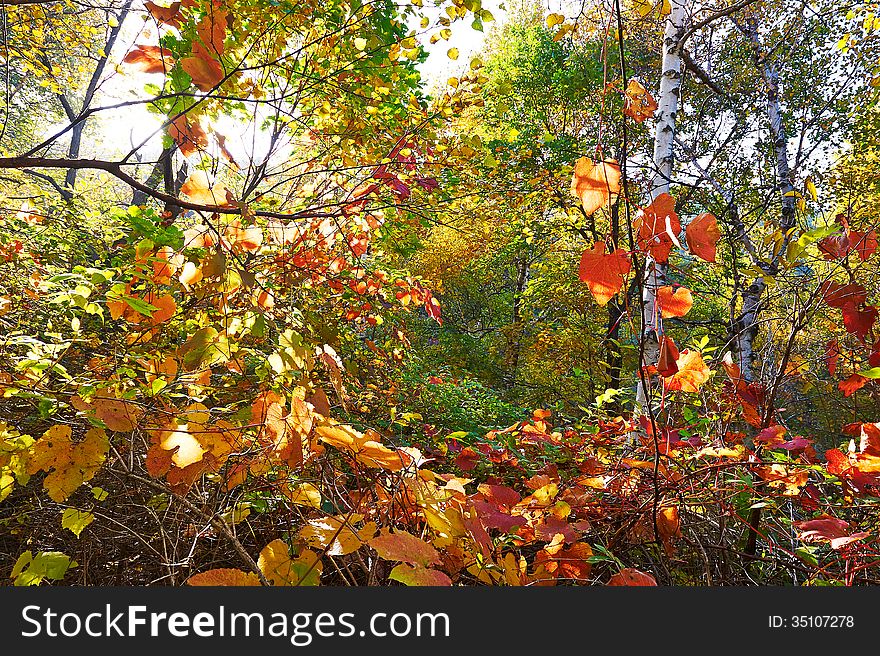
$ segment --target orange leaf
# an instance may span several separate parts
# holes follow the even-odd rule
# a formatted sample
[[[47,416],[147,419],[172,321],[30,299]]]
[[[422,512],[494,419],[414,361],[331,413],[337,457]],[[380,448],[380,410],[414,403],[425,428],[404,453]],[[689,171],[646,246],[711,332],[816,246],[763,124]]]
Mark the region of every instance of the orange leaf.
[[[657,291],[657,299],[661,309],[661,316],[664,318],[685,316],[689,312],[693,305],[692,293],[688,288],[680,286],[676,289],[671,286],[662,286]]]
[[[581,199],[584,211],[589,215],[608,203],[612,196],[620,193],[620,168],[615,160],[607,160],[600,162],[595,162],[585,157],[579,159],[575,165],[570,193]]]
[[[644,252],[650,253],[656,262],[663,263],[667,261],[673,245],[678,242],[678,235],[681,230],[679,218],[674,209],[675,201],[673,197],[667,193],[662,193],[648,206],[641,210],[634,222],[633,227],[637,235],[638,247]]]
[[[95,412],[95,416],[103,422],[111,430],[121,432],[128,432],[134,430],[143,414],[143,409],[132,402],[110,396],[112,392],[105,390],[99,390],[91,404]]]
[[[193,83],[200,90],[204,92],[210,91],[224,78],[224,72],[220,62],[209,56],[203,55],[187,57],[181,60],[181,66],[186,73],[190,75]]]
[[[611,577],[607,584],[609,586],[656,586],[657,584],[653,576],[633,568],[625,568]]]
[[[260,579],[254,573],[230,568],[219,568],[206,571],[192,576],[186,581],[187,585],[194,586],[260,586]]]
[[[171,70],[174,66],[173,55],[170,50],[151,45],[134,45],[122,60],[122,63],[130,65],[132,69],[146,73],[165,73]]]
[[[854,373],[848,378],[839,382],[838,385],[839,390],[843,392],[844,396],[848,397],[866,385],[869,381],[869,379],[856,373]]]
[[[678,368],[677,361],[680,356],[680,354],[672,339],[666,336],[661,337],[660,349],[657,367],[657,371],[660,376],[667,377],[671,376],[678,372]]]
[[[716,217],[707,212],[696,217],[686,228],[686,238],[690,252],[708,262],[716,262],[716,246],[721,236]]]
[[[630,262],[626,253],[620,248],[609,254],[605,254],[605,242],[596,242],[592,249],[586,249],[582,255],[579,270],[580,280],[587,283],[593,296],[600,305],[605,305],[616,294],[620,291],[630,270]]]
[[[178,146],[182,154],[187,157],[208,147],[208,140],[207,135],[196,119],[181,115],[174,119],[168,127],[168,134]]]
[[[220,55],[224,54],[224,42],[226,33],[227,21],[229,16],[227,11],[223,10],[213,10],[210,14],[204,17],[197,26],[197,32],[201,40],[210,52]]]
[[[150,304],[157,308],[147,321],[152,325],[157,325],[166,321],[173,317],[177,309],[176,303],[171,295],[167,294],[162,296],[157,296],[152,292],[147,294],[144,300]]]
[[[217,206],[228,205],[226,194],[226,188],[222,185],[212,185],[211,181],[207,173],[201,170],[196,170],[192,174],[182,186],[180,192],[188,197],[195,203],[211,206]]]
[[[699,387],[709,379],[711,371],[705,364],[699,351],[691,351],[685,348],[676,362],[679,371],[672,376],[664,379],[668,392],[678,390],[694,393],[698,391]]]
[[[625,92],[625,103],[624,114],[632,118],[639,123],[643,122],[645,119],[653,117],[654,113],[658,107],[658,104],[644,86],[637,80],[633,77],[629,82]]]
[[[160,6],[148,0],[144,4],[145,8],[157,22],[170,25],[179,28],[181,15],[180,12],[181,2],[173,2],[169,7]]]

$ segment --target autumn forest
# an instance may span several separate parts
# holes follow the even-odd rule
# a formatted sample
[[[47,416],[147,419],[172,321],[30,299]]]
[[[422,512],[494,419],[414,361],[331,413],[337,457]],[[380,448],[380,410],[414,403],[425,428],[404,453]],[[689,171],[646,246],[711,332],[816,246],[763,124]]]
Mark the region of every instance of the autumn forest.
[[[0,0],[0,580],[4,586],[859,586],[880,584],[880,219],[880,8],[874,2],[837,0],[184,0]]]

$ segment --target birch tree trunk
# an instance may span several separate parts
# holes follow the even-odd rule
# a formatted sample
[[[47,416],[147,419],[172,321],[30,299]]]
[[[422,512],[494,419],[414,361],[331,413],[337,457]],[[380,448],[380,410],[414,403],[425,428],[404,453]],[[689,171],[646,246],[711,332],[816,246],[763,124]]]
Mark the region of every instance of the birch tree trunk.
[[[655,171],[650,192],[651,201],[669,190],[674,160],[673,144],[675,140],[677,113],[679,108],[682,60],[678,44],[688,19],[687,0],[671,0],[671,10],[665,21],[661,75],[657,103],[653,162]],[[667,264],[656,262],[650,255],[646,255],[641,298],[642,314],[640,343],[642,355],[641,366],[655,365],[659,358],[659,348],[660,314],[657,307],[657,289],[666,284]],[[638,385],[636,401],[638,414],[643,414],[649,400],[647,391],[640,381]]]
[[[783,236],[782,244],[771,258],[758,265],[769,276],[777,275],[779,268],[779,258],[786,252],[791,230],[796,224],[796,196],[788,159],[787,142],[782,113],[779,102],[779,76],[777,70],[768,62],[754,20],[749,20],[745,27],[736,22],[738,29],[752,42],[755,65],[762,78],[766,92],[766,109],[774,152],[776,181],[781,200],[781,212],[779,228]],[[742,293],[742,310],[736,323],[733,345],[743,377],[749,382],[755,379],[754,341],[758,332],[757,324],[761,306],[761,299],[766,287],[764,277],[755,279]]]

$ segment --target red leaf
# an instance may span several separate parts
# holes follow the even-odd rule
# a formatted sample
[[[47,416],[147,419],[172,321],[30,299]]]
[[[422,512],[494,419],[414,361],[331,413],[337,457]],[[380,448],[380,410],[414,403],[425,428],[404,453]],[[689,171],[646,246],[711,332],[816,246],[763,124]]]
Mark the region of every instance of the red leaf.
[[[721,237],[715,216],[707,212],[696,217],[686,228],[686,238],[690,252],[708,262],[716,262],[716,246]]]
[[[653,576],[633,568],[625,568],[611,577],[606,586],[658,586]]]
[[[843,392],[846,397],[850,396],[857,391],[866,385],[869,379],[858,374],[853,373],[848,379],[839,382],[838,386],[839,390]]]
[[[671,377],[679,371],[677,361],[681,355],[678,350],[671,337],[663,336],[660,343],[659,357],[657,367],[658,374],[663,377]]]
[[[851,283],[846,285],[841,285],[832,281],[826,281],[819,287],[825,301],[830,307],[843,308],[847,305],[859,305],[865,302],[867,295],[864,287],[855,283]]]
[[[850,231],[849,240],[852,248],[854,248],[862,261],[866,261],[878,248],[878,240],[876,232],[873,230],[868,231]]]
[[[483,525],[487,528],[493,528],[506,533],[511,533],[515,528],[524,526],[528,524],[528,520],[520,515],[514,515],[501,511],[494,505],[488,502],[476,500],[473,503],[474,508]]]
[[[479,457],[476,451],[470,447],[465,447],[455,459],[455,465],[464,471],[471,471],[476,467]]]
[[[876,307],[870,305],[866,306],[862,309],[857,308],[853,305],[846,305],[842,309],[844,328],[849,332],[857,336],[863,343],[878,317],[878,311]]]
[[[388,560],[399,561],[426,567],[432,564],[440,564],[441,560],[438,552],[432,545],[419,538],[401,530],[391,533],[386,530],[379,535],[369,540],[368,544],[376,551],[379,557]]]
[[[431,292],[426,290],[424,307],[428,316],[436,321],[438,325],[442,325],[441,310],[439,301],[435,298]]]
[[[146,73],[165,73],[171,70],[174,65],[173,53],[167,49],[151,45],[135,45],[125,56],[122,60],[122,63],[130,65],[132,69]]]
[[[845,233],[825,237],[818,242],[818,248],[825,260],[844,258],[850,251],[850,243],[849,236]]]
[[[753,439],[757,442],[762,442],[770,446],[781,444],[785,441],[784,436],[787,431],[786,428],[780,425],[775,425],[764,429]]]
[[[571,188],[571,193],[580,199],[584,210],[587,215],[593,214],[597,210],[607,204],[613,195],[619,194],[621,173],[618,163],[614,160],[606,160],[597,162],[585,157],[579,159],[575,164]]]
[[[833,376],[836,370],[838,361],[841,354],[839,343],[836,338],[829,341],[826,347],[826,362],[829,375]]]
[[[604,242],[596,242],[592,249],[586,249],[582,255],[579,270],[579,279],[587,284],[597,303],[604,305],[622,289],[626,277],[630,270],[630,262],[625,251],[618,249],[606,255]]]
[[[520,501],[521,495],[514,490],[506,486],[483,483],[478,485],[478,492],[488,501],[497,505],[511,507]]]
[[[861,426],[860,453],[869,456],[880,457],[880,423],[863,423]]]
[[[685,316],[689,312],[693,305],[693,299],[691,291],[687,287],[680,286],[673,290],[673,287],[667,285],[657,289],[657,300],[660,306],[662,318],[677,317]]]
[[[851,533],[852,529],[848,522],[827,515],[823,515],[818,518],[811,520],[796,522],[792,525],[799,529],[798,539],[807,542],[829,542],[832,548],[837,550],[851,543],[862,539],[868,536],[868,532]]]

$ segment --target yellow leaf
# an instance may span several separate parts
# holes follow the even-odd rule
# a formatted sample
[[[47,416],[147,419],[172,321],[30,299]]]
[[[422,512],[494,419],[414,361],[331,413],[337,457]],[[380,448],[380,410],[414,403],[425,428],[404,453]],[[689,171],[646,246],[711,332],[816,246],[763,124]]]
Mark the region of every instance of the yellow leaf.
[[[371,522],[359,530],[353,529],[352,524],[362,519],[361,515],[353,514],[349,516],[329,516],[309,521],[300,531],[299,537],[304,540],[310,545],[324,550],[327,555],[335,556],[349,554],[357,550],[376,533],[376,524]]]
[[[43,485],[50,497],[57,502],[63,502],[82,484],[93,478],[104,461],[109,448],[109,443],[105,431],[94,427],[86,433],[83,440],[79,442],[73,442],[71,438],[71,427],[64,425],[56,425],[47,430],[42,437],[32,445],[27,473],[32,474],[42,471],[49,473],[44,480]]]
[[[219,568],[206,571],[192,576],[186,581],[187,585],[194,586],[260,586],[260,580],[254,573],[230,568]]]
[[[448,57],[453,60],[457,60],[459,56],[459,52],[458,48],[452,48],[448,49],[447,54]]]

